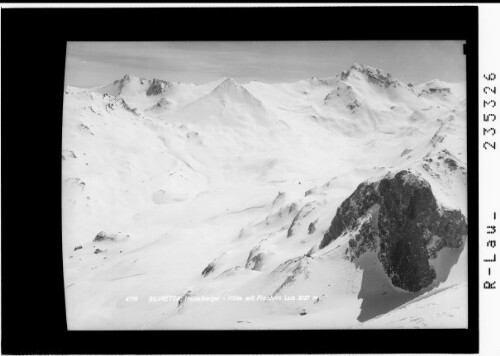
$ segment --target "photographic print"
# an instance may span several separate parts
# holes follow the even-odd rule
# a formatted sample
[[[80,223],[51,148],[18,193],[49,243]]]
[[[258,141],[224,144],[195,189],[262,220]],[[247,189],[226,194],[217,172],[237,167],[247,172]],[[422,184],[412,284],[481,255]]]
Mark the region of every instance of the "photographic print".
[[[256,41],[152,42],[67,42],[62,137],[62,229],[66,312],[68,330],[401,329],[468,328],[468,255],[466,80],[464,41]]]

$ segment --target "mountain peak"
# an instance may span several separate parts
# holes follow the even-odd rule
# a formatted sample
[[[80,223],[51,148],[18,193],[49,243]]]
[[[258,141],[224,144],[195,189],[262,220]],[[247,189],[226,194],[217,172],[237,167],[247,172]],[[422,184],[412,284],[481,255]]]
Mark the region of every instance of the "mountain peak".
[[[154,78],[146,92],[146,95],[149,96],[154,95],[158,95],[163,93],[174,85],[172,84],[174,83],[167,81]]]
[[[429,95],[438,94],[442,96],[447,96],[451,94],[452,94],[452,90],[449,84],[440,80],[436,79],[435,79],[420,85],[416,88],[421,91],[417,95],[420,96],[425,94]]]
[[[141,81],[141,83],[145,81],[146,80],[133,75],[127,74],[126,74],[120,79],[115,80],[113,84],[117,84],[121,87],[119,88],[123,88],[123,86],[132,82]]]
[[[334,84],[338,82],[338,76],[336,77],[322,77],[324,78],[313,77],[315,76],[308,78],[307,82],[314,86],[324,86],[322,85],[328,86]]]
[[[341,80],[345,80],[350,77],[354,77],[360,79],[363,77],[373,84],[380,86],[386,87],[393,86],[397,85],[398,81],[389,73],[381,69],[366,65],[362,65],[355,63],[346,71],[341,71]]]
[[[363,71],[365,67],[366,66],[361,65],[357,63],[353,63],[350,68],[350,70],[352,70]]]
[[[234,78],[228,77],[227,78],[223,80],[219,86],[240,86],[240,84],[233,79]]]
[[[128,74],[125,74],[123,78],[121,79],[120,80],[120,81],[125,82],[129,82],[136,79],[138,80],[143,79],[136,76]]]
[[[258,99],[251,93],[241,84],[237,82],[232,78],[226,78],[206,96],[209,97],[216,98],[225,104],[232,101],[243,103],[250,104],[256,108],[263,109],[263,103]]]
[[[214,90],[215,93],[225,93],[233,91],[240,91],[245,89],[237,82],[232,78],[228,77],[219,84]]]
[[[366,65],[361,65],[357,63],[353,63],[350,68],[349,71],[354,71],[374,77],[381,78],[390,78],[391,74],[381,69]]]

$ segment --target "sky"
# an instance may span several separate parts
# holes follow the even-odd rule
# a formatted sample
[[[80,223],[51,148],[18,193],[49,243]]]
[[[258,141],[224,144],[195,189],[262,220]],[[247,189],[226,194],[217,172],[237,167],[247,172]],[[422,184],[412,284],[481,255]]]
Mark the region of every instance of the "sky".
[[[240,82],[255,80],[272,83],[279,82],[291,82],[312,77],[324,78],[335,75],[348,68],[354,63],[368,65],[385,70],[398,79],[406,83],[418,84],[434,79],[452,82],[463,82],[466,77],[465,57],[462,53],[463,41],[253,41],[228,42],[224,41],[208,41],[206,42],[68,42],[67,49],[65,83],[72,86],[87,87],[106,85],[128,74],[150,79],[154,78],[166,80],[199,84],[213,81],[225,77],[231,77]]]

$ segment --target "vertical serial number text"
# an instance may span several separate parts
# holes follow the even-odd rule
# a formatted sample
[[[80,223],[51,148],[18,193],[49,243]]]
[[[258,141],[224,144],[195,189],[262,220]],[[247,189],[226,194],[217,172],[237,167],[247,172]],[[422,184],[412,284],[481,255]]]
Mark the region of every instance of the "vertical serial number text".
[[[496,82],[496,73],[483,74],[483,77],[487,82],[483,87],[482,91],[485,95],[483,101],[482,99],[483,122],[488,123],[489,127],[483,127],[483,132],[482,132],[484,140],[482,147],[486,150],[496,150],[496,140],[495,142],[496,128],[494,123],[496,120],[496,114],[493,112],[496,107],[497,103],[496,98],[497,91]]]

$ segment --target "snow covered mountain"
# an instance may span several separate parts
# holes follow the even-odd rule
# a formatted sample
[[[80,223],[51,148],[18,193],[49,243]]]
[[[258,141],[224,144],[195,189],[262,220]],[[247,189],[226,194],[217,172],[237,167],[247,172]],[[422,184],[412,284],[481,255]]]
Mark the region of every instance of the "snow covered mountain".
[[[388,73],[369,66],[355,64],[336,76],[273,84],[253,81],[243,84],[229,78],[199,85],[127,76],[108,85],[89,89],[67,87],[65,92],[62,158],[63,238],[67,316],[69,329],[239,329],[414,328],[467,327],[467,181],[465,85],[436,80],[418,85],[406,85]]]

